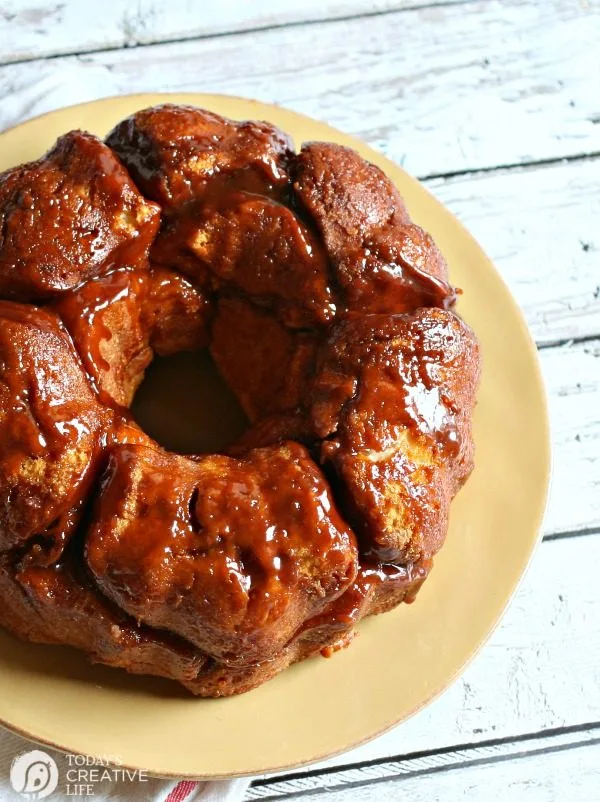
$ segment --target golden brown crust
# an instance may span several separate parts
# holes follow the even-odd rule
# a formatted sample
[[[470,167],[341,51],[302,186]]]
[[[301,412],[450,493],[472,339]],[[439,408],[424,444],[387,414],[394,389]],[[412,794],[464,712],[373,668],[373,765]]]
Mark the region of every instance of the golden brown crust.
[[[454,289],[448,284],[447,268],[443,258],[429,235],[411,222],[399,192],[380,169],[364,160],[354,150],[332,143],[313,142],[304,145],[295,163],[294,174],[294,189],[298,201],[318,227],[332,263],[335,278],[339,291],[338,306],[354,312],[407,312],[426,305],[450,307],[455,299]]]
[[[81,131],[65,135],[45,158],[0,176],[0,426],[0,624],[31,641],[71,644],[98,662],[178,680],[196,695],[219,696],[246,691],[314,653],[327,655],[351,642],[358,620],[414,599],[446,534],[449,503],[473,467],[471,420],[479,371],[479,352],[473,332],[449,309],[455,301],[444,260],[429,235],[411,222],[399,194],[382,172],[346,148],[312,142],[296,157],[286,136],[266,123],[237,123],[200,110],[169,105],[141,111],[119,124],[107,139],[137,182],[108,147]],[[166,452],[136,425],[126,410],[152,356],[209,346],[219,370],[252,421],[249,430],[222,455],[179,456]],[[161,204],[163,217],[156,241],[159,207],[141,197],[137,188]],[[16,303],[15,298],[40,301],[44,308]]]
[[[54,295],[122,265],[144,264],[159,224],[160,211],[157,205],[144,199],[119,160],[109,148],[93,135],[74,130],[60,138],[52,150],[39,160],[7,171],[0,175],[0,297],[36,301]]]
[[[143,193],[159,203],[165,210],[171,210],[202,197],[207,190],[216,184],[228,184],[234,179],[233,187],[255,192],[269,192],[272,188],[287,184],[287,160],[291,153],[291,142],[285,134],[270,124],[252,121],[236,122],[194,107],[165,104],[138,112],[119,123],[107,138],[107,144],[119,155]]]
[[[462,481],[472,468],[471,418],[479,372],[479,351],[473,332],[454,314],[443,309],[426,308],[409,315],[372,315],[339,322],[319,352],[310,398],[310,416],[315,433],[322,439],[321,461],[334,467],[340,484],[345,513],[362,538],[362,553],[371,560],[404,564],[430,558],[441,546],[445,537],[450,503]]]

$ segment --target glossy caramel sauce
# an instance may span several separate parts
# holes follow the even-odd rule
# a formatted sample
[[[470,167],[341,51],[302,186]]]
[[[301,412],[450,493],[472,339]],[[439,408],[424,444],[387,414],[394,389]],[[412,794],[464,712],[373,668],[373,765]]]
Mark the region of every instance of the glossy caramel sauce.
[[[0,181],[0,297],[37,302],[53,297],[90,279],[122,266],[143,264],[147,259],[149,247],[156,234],[160,218],[159,207],[143,198],[120,161],[110,149],[96,137],[80,131],[73,131],[60,138],[50,152],[37,161],[6,171]]]
[[[69,336],[57,316],[49,310],[0,300],[0,548],[21,545],[33,536],[46,536],[45,550],[55,553],[51,543],[56,541],[58,550],[76,524],[80,507],[91,478],[90,466],[102,448],[105,429],[111,416],[97,401],[79,362]]]
[[[109,306],[120,302],[130,309],[137,311],[142,296],[146,291],[147,275],[145,271],[134,272],[122,269],[112,272],[108,276],[86,282],[82,287],[72,291],[61,298],[56,307],[59,314],[74,339],[80,346],[82,359],[92,377],[98,377],[104,372],[110,370],[110,364],[102,354],[102,344],[114,337],[111,329],[103,320],[104,314]]]
[[[65,294],[54,305],[76,343],[79,353],[101,399],[106,404],[128,408],[154,353],[162,355],[201,348],[207,344],[211,305],[208,299],[178,273],[162,268],[139,270],[125,268],[95,279]]]
[[[114,449],[98,509],[86,542],[87,560],[101,588],[125,610],[148,625],[170,628],[209,654],[230,664],[246,665],[271,656],[282,648],[305,618],[339,596],[353,580],[357,569],[354,539],[334,507],[327,485],[303,448],[295,443],[254,451],[242,460],[221,456],[201,457],[194,461],[161,454],[151,449],[131,446]]]

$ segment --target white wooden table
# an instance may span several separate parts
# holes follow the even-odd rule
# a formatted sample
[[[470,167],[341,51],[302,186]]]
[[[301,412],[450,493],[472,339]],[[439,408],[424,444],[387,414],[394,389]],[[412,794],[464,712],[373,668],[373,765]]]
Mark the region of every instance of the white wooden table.
[[[464,676],[429,708],[383,737],[331,761],[290,774],[255,780],[246,799],[383,800],[600,800],[600,0],[302,0],[194,2],[190,0],[104,0],[96,4],[72,0],[3,0],[0,9],[0,128],[51,107],[111,94],[145,91],[198,91],[230,93],[275,102],[324,120],[369,142],[406,167],[461,218],[495,261],[524,310],[538,346],[550,400],[554,445],[554,480],[542,544],[522,586],[498,630]],[[13,92],[38,81],[42,83],[17,102]]]

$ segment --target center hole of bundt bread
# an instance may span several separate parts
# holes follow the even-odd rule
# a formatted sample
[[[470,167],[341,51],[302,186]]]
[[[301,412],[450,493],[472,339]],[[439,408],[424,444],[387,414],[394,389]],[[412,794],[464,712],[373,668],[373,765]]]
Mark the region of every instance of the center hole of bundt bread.
[[[148,368],[134,399],[131,410],[136,421],[151,437],[168,450],[186,454],[221,451],[238,438],[248,426],[248,421],[236,399],[219,374],[212,358],[207,350],[192,352],[180,352],[168,357],[156,357]]]

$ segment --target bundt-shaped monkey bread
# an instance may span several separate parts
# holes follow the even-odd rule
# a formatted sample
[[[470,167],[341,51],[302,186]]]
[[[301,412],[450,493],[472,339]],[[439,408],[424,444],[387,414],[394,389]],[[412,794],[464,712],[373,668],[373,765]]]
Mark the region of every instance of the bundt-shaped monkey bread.
[[[23,639],[81,648],[96,662],[177,680],[195,694],[219,697],[252,689],[293,663],[319,652],[327,656],[350,641],[358,620],[413,600],[446,536],[450,502],[473,468],[471,422],[479,371],[478,344],[472,332],[452,309],[455,299],[443,258],[429,235],[411,221],[398,191],[382,172],[347,147],[312,141],[295,154],[289,137],[268,123],[235,122],[192,107],[165,105],[140,111],[117,125],[104,142],[82,131],[67,132],[43,158],[0,174],[0,623]],[[251,422],[248,431],[224,453],[183,456],[165,451],[139,428],[127,410],[152,356],[206,348]]]

